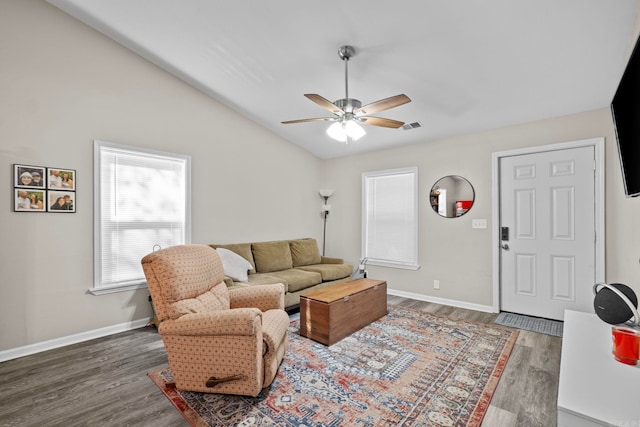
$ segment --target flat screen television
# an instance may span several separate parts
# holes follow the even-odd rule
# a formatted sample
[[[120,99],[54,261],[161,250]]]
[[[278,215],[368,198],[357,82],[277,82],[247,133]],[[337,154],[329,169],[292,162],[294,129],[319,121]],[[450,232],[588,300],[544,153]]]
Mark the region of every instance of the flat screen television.
[[[625,193],[629,197],[640,196],[640,54],[639,39],[635,46],[611,104],[611,108],[618,147]]]

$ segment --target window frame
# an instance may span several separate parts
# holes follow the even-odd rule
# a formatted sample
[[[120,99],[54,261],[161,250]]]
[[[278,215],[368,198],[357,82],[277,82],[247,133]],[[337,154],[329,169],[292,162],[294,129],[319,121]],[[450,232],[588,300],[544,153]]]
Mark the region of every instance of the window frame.
[[[94,140],[94,251],[93,256],[94,270],[93,285],[88,291],[95,295],[99,295],[147,288],[146,278],[142,278],[115,284],[103,284],[102,237],[104,223],[102,213],[102,200],[103,192],[101,174],[102,155],[108,151],[118,151],[130,155],[140,155],[140,157],[157,158],[179,161],[184,163],[184,204],[184,243],[191,243],[191,156],[108,142],[106,141]],[[149,228],[155,228],[153,222],[149,222]],[[166,224],[156,220],[155,225]]]
[[[362,173],[362,219],[361,258],[365,264],[379,266],[402,269],[415,270],[419,269],[418,258],[418,239],[419,209],[418,166],[367,172]],[[409,232],[412,237],[411,246],[411,259],[400,260],[384,259],[378,259],[369,256],[368,249],[368,242],[370,238],[368,234],[369,228],[369,217],[367,209],[368,203],[368,191],[370,179],[389,177],[408,174],[412,175],[413,188],[412,195],[413,197],[411,210],[413,214],[413,220]]]

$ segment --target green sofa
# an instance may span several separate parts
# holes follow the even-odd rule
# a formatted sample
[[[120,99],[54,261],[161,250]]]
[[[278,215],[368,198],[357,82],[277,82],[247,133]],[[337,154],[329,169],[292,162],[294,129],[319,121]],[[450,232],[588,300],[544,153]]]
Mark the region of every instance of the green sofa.
[[[285,307],[289,309],[299,306],[300,295],[311,290],[323,288],[339,282],[349,280],[353,271],[353,266],[344,263],[342,259],[321,256],[315,239],[309,238],[298,239],[249,243],[221,244],[209,244],[215,249],[221,248],[239,255],[247,261],[249,268],[246,281],[225,277],[225,281],[230,288],[236,287],[279,283],[283,283],[285,287]]]

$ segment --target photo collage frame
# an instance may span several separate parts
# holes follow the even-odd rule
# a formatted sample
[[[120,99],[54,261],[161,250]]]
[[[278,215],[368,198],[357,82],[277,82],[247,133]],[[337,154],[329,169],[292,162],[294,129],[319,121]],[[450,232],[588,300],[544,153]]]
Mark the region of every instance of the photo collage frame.
[[[74,169],[24,165],[20,164],[14,164],[13,182],[14,198],[14,212],[39,212],[76,213],[76,173]]]

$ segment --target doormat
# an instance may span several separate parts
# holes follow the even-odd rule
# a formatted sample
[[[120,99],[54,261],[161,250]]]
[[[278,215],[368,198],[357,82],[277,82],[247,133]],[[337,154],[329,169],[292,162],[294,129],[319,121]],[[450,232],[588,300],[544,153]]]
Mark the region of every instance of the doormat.
[[[529,316],[506,312],[501,312],[494,322],[501,325],[554,336],[562,337],[563,333],[563,322],[536,317]]]
[[[389,305],[389,314],[330,347],[299,336],[299,321],[293,321],[289,328],[289,346],[274,382],[254,398],[250,397],[189,392],[165,387],[173,378],[169,367],[150,372],[149,376],[192,426],[390,426],[480,426],[519,332],[505,327],[450,318],[417,310]]]

